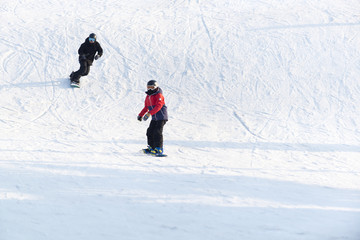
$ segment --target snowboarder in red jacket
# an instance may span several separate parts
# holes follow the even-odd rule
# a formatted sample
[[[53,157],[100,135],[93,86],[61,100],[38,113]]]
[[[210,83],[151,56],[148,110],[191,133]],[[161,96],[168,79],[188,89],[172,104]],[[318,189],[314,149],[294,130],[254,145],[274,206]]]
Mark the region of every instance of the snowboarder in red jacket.
[[[145,151],[143,152],[158,155],[163,155],[163,128],[168,120],[167,108],[165,104],[165,100],[163,95],[162,90],[158,85],[157,81],[153,80],[149,80],[147,84],[147,91],[145,92],[147,95],[145,99],[145,106],[138,115],[137,119],[140,121],[144,120],[145,122],[151,115],[152,119],[146,133],[147,137],[148,148],[143,150]]]

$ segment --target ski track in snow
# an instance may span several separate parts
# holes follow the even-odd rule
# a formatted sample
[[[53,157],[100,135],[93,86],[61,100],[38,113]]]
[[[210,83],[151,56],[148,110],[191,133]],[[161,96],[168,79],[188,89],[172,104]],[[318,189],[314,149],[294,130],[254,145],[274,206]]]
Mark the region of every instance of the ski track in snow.
[[[152,1],[148,0],[118,1],[49,1],[15,0],[1,3],[0,10],[2,20],[0,42],[0,130],[0,240],[85,239],[126,239],[249,239],[253,240],[272,239],[360,239],[360,187],[359,103],[360,47],[359,21],[360,3],[356,0],[345,1],[306,0],[252,1],[223,0],[219,1]],[[164,92],[170,118],[164,129],[166,158],[146,157],[139,151],[146,146],[147,122],[138,122],[135,118],[143,106],[145,85],[150,78],[158,80]],[[69,88],[68,75],[79,67],[77,49],[90,32],[95,32],[104,50],[104,56],[94,63],[89,75],[81,79],[83,87],[76,89]]]

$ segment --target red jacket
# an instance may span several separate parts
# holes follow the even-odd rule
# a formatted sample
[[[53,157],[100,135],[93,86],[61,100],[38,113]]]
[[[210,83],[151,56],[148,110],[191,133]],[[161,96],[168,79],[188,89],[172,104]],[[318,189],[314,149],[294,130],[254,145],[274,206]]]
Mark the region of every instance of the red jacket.
[[[159,87],[158,90],[154,93],[146,96],[145,101],[145,105],[144,107],[139,114],[139,116],[143,117],[148,111],[152,116],[152,120],[168,120],[167,108],[165,104],[165,100],[161,90]]]

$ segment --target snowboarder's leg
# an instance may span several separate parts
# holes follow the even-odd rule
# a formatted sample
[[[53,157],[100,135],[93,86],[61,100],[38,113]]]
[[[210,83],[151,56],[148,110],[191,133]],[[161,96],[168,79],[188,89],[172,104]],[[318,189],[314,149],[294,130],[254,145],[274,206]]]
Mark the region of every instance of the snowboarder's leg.
[[[89,69],[87,61],[80,61],[80,67],[78,71],[72,73],[70,78],[71,80],[72,81],[79,82],[81,76],[84,76],[88,74],[89,73]]]
[[[156,125],[156,121],[153,120],[151,121],[146,133],[148,146],[150,146],[153,150],[156,146],[153,144],[155,143],[154,140],[154,133]]]
[[[85,76],[89,74],[90,70],[90,66],[87,62],[86,65],[85,69],[82,74],[82,76]]]
[[[162,120],[158,121],[152,120],[147,130],[147,136],[148,144],[152,150],[149,151],[153,154],[163,154],[163,128],[167,121],[166,120]]]
[[[153,121],[156,122],[154,127],[153,138],[154,144],[156,149],[156,147],[163,149],[163,128],[166,123],[166,120],[162,120],[158,121]]]
[[[163,147],[163,128],[167,121],[166,120],[162,120],[158,121],[152,120],[148,128],[146,133],[148,142],[148,149],[143,149],[143,152],[149,154],[149,153],[157,157],[164,157],[168,156],[164,154]]]

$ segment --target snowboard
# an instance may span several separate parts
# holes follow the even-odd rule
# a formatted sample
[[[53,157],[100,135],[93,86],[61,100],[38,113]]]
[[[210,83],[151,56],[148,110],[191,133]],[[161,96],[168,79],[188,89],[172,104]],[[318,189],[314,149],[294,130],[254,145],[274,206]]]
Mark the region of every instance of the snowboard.
[[[152,156],[157,157],[167,157],[167,155],[165,154],[151,154]]]
[[[80,82],[76,82],[71,80],[72,76],[73,76],[74,72],[72,72],[69,77],[70,77],[70,86],[74,88],[80,88]]]
[[[75,82],[71,81],[70,82],[70,86],[74,88],[80,88],[80,83]]]
[[[142,152],[147,155],[149,155],[155,157],[167,157],[167,155],[165,154],[153,154],[146,151],[148,149],[143,149]]]

